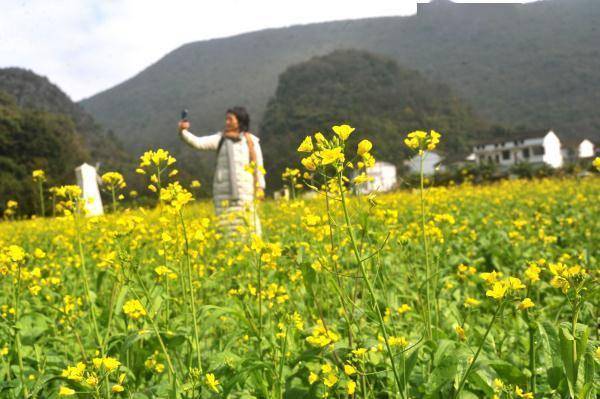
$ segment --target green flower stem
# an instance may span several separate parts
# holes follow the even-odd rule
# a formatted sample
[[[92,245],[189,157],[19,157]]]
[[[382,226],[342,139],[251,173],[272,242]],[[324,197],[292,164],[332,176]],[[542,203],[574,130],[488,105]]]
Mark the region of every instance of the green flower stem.
[[[190,305],[192,313],[193,328],[197,359],[197,363],[201,374],[203,372],[200,346],[199,332],[198,329],[197,314],[195,302],[195,294],[193,284],[191,263],[189,253],[189,243],[184,219],[182,209],[179,210],[180,221],[182,226],[185,248],[185,255],[187,270],[188,283],[189,287]]]
[[[501,313],[506,303],[503,299],[498,306],[494,314],[492,319],[489,324],[478,348],[474,356],[460,382],[456,392],[453,397],[454,399],[458,398],[459,395],[462,390],[467,379],[472,369],[478,358],[489,333],[493,325],[498,317]]]
[[[422,239],[425,255],[426,302],[425,301],[426,310],[425,314],[428,340],[432,338],[430,292],[430,273],[429,250],[425,227],[425,214],[424,191],[424,174],[423,165],[425,156],[421,153],[420,158],[420,198],[421,220]]]
[[[94,304],[91,298],[90,290],[88,280],[88,276],[84,254],[80,228],[79,210],[75,208],[73,216],[75,221],[76,238],[78,247],[78,251],[81,265],[81,269],[82,281],[84,288],[87,303],[90,308],[90,315],[94,332],[96,337],[97,344],[100,349],[101,356],[104,357],[104,346],[98,326],[95,308]],[[79,207],[79,201],[76,201],[76,206]]]
[[[531,324],[529,327],[529,367],[531,372],[530,385],[530,391],[535,397],[536,385],[536,358],[535,335],[535,327],[534,329]]]
[[[258,300],[258,343],[257,343],[259,355],[262,361],[262,352],[261,348],[262,336],[263,323],[262,306],[262,263],[260,259],[260,254],[256,254],[256,260],[258,272],[257,277],[257,290]]]
[[[389,341],[388,335],[372,285],[368,278],[367,273],[359,252],[352,228],[345,198],[343,181],[341,171],[338,174],[338,185],[340,189],[341,201],[345,222],[352,246],[352,248],[362,276],[366,284],[371,300],[373,309],[377,316],[379,324],[379,327],[383,336],[386,347],[391,364],[394,377],[400,395],[404,398],[404,394],[401,382]]]
[[[169,373],[169,378],[174,381],[174,385],[177,385],[178,379],[171,358],[169,354],[162,338],[155,319],[156,318],[150,317],[148,318],[158,340],[168,365]],[[151,303],[151,296],[140,276],[137,269],[133,269],[133,273],[145,296],[147,303]],[[132,290],[133,295],[135,296],[138,301],[141,299],[135,290]]]
[[[117,207],[117,203],[116,199],[115,188],[113,184],[111,187],[112,203],[113,213],[116,213]]]
[[[43,191],[43,181],[41,180],[39,180],[38,184],[38,188],[40,200],[41,212],[42,217],[45,217],[45,205]]]
[[[17,354],[17,358],[19,370],[19,377],[21,381],[22,389],[25,398],[28,396],[28,390],[25,382],[24,373],[24,369],[23,362],[21,341],[20,336],[20,330],[16,327],[15,336],[15,343]],[[21,263],[18,261],[17,280],[16,290],[14,290],[14,296],[15,310],[14,319],[15,327],[19,320],[20,295],[21,279]]]
[[[351,327],[354,322],[353,315],[354,311],[349,312],[346,304],[346,301],[343,296],[343,287],[341,279],[337,265],[337,261],[334,261],[333,265],[334,267],[334,273],[336,277],[336,281],[334,282],[334,286],[339,297],[342,306],[344,311],[344,317],[346,321],[347,325],[348,337],[348,346],[351,348],[353,345],[353,336]],[[326,195],[326,207],[328,219],[329,232],[331,249],[331,255],[333,255],[334,243],[332,221],[331,211],[329,201],[329,197],[330,196]]]

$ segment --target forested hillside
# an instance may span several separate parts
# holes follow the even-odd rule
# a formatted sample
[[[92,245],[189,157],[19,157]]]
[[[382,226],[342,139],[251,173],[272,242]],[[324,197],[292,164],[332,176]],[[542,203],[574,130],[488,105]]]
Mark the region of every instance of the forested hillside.
[[[356,128],[362,138],[367,138],[376,144],[374,153],[377,158],[392,162],[399,167],[409,154],[403,142],[406,132],[420,129],[424,126],[444,133],[443,144],[440,149],[452,153],[467,153],[470,141],[489,133],[489,129],[446,85],[429,81],[419,72],[399,66],[393,59],[362,51],[342,50],[290,67],[281,75],[276,93],[267,106],[260,131],[263,148],[277,148],[277,151],[265,151],[265,163],[270,187],[279,186],[281,171],[300,160],[295,148],[306,135],[319,131],[329,132],[333,123],[347,123]],[[354,146],[356,135],[350,137],[350,144]]]
[[[30,213],[34,208],[35,189],[31,179],[31,171],[38,169],[45,170],[51,184],[58,184],[68,182],[73,183],[74,178],[73,169],[76,165],[88,158],[89,154],[82,144],[81,138],[76,132],[75,126],[71,119],[63,115],[19,107],[12,96],[0,90],[0,214],[9,199],[19,201],[20,212]]]
[[[278,76],[289,66],[338,49],[362,49],[394,58],[399,64],[419,71],[431,80],[445,83],[487,120],[509,126],[548,127],[567,137],[600,137],[600,29],[600,0],[546,0],[523,5],[517,4],[492,5],[458,4],[435,0],[428,4],[420,4],[417,15],[324,23],[261,31],[228,38],[184,44],[129,80],[82,102],[83,106],[121,138],[127,147],[137,153],[150,146],[163,146],[173,149],[180,145],[174,128],[181,108],[188,108],[195,131],[208,133],[221,127],[224,109],[234,104],[246,104],[253,115],[255,131],[271,96],[275,93]],[[210,166],[211,161],[199,165]]]

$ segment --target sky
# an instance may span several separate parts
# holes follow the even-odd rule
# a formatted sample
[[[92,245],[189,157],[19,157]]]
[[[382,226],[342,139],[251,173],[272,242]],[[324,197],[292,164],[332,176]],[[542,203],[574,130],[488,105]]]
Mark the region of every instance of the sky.
[[[105,90],[133,76],[175,48],[190,42],[230,36],[263,29],[326,21],[384,16],[414,15],[417,8],[415,0],[371,0],[367,1],[347,0],[312,0],[292,1],[270,0],[235,0],[221,1],[189,0],[150,1],[146,0],[0,0],[3,4],[0,16],[0,67],[16,66],[26,68],[47,77],[76,101]],[[529,2],[534,0],[456,0],[456,2],[471,3]]]

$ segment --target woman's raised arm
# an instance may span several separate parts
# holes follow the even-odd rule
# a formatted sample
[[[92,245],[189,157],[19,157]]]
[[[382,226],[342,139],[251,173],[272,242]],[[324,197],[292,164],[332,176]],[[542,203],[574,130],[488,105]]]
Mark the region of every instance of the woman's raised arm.
[[[179,130],[182,140],[192,147],[201,150],[216,150],[220,141],[222,136],[220,132],[213,134],[205,136],[196,136],[186,129],[190,125],[186,125],[182,126],[180,123],[180,128]]]

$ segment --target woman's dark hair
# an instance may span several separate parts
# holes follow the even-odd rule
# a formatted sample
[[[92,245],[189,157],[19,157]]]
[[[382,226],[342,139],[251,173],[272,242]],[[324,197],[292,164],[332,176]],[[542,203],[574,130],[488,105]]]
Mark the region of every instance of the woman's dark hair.
[[[247,111],[245,107],[237,106],[233,106],[235,107],[229,108],[226,112],[226,114],[231,114],[235,115],[239,125],[240,132],[246,132],[249,130],[250,122],[250,118]]]

